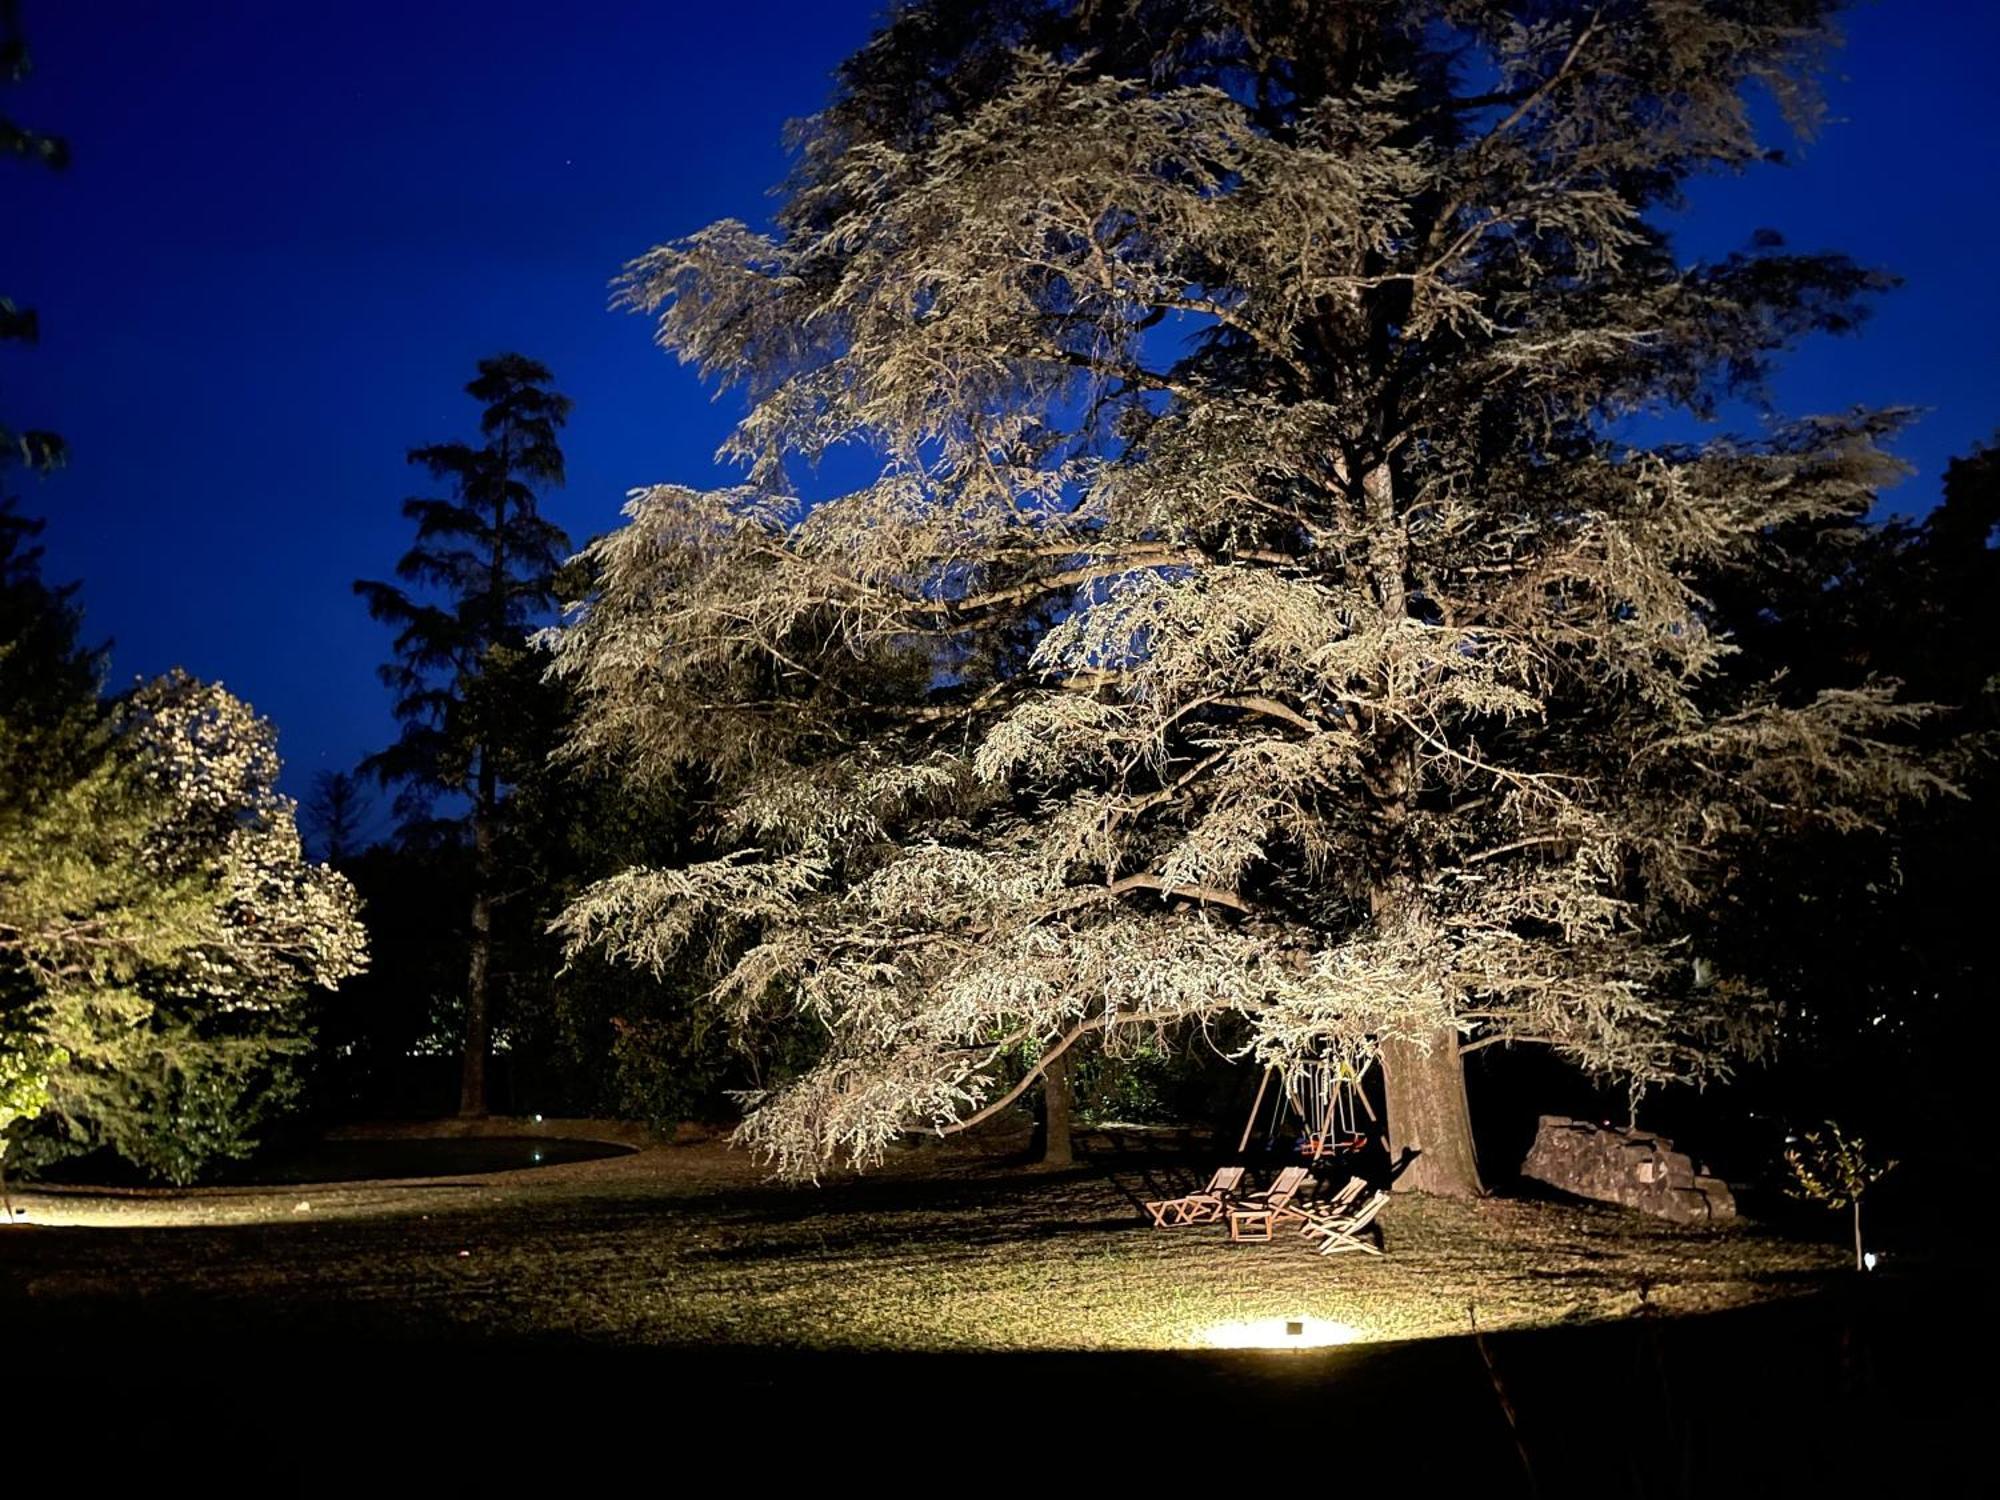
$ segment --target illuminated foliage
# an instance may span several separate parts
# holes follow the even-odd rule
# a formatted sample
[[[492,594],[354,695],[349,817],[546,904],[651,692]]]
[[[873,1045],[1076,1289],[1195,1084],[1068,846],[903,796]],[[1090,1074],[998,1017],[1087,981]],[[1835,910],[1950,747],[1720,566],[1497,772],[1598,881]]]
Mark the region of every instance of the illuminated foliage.
[[[1826,1121],[1823,1127],[1791,1139],[1784,1156],[1792,1178],[1787,1190],[1797,1198],[1852,1213],[1856,1270],[1863,1269],[1867,1261],[1862,1238],[1861,1205],[1866,1192],[1896,1167],[1896,1161],[1875,1157],[1863,1139],[1846,1135],[1836,1122]]]
[[[1690,177],[1767,158],[1745,96],[1762,88],[1803,131],[1833,6],[1817,0],[1572,4],[1423,0],[1387,5],[990,3],[906,5],[843,70],[836,99],[798,135],[798,161],[771,234],[724,221],[635,260],[619,292],[673,352],[749,400],[726,452],[748,468],[743,487],[710,494],[664,485],[635,493],[624,528],[588,549],[598,583],[554,648],[583,705],[573,753],[646,781],[698,764],[733,795],[720,858],[626,872],[589,890],[562,919],[569,940],[660,971],[692,950],[714,966],[713,1001],[740,1025],[773,1006],[815,1017],[829,1042],[813,1072],[753,1099],[741,1137],[796,1175],[842,1155],[867,1164],[905,1129],[957,1130],[996,1104],[1003,1057],[1241,1016],[1258,1060],[1381,1059],[1394,1145],[1420,1152],[1409,1182],[1451,1192],[1476,1187],[1460,1049],[1539,1042],[1633,1088],[1718,1077],[1764,1034],[1759,995],[1706,954],[1704,913],[1759,849],[1802,828],[1859,829],[1943,784],[1899,745],[1920,713],[1887,682],[1856,679],[1805,696],[1741,668],[1718,586],[1749,571],[1797,570],[1797,538],[1856,525],[1895,467],[1877,445],[1899,416],[1858,412],[1687,448],[1621,440],[1619,419],[1663,407],[1709,414],[1805,334],[1851,328],[1883,279],[1838,256],[1793,255],[1772,235],[1716,262],[1686,262],[1653,216]],[[792,490],[793,469],[848,443],[879,457],[873,481],[810,506]]]
[[[356,897],[343,876],[303,858],[291,803],[274,788],[279,766],[272,726],[223,689],[175,672],[108,701],[96,697],[97,655],[76,645],[79,616],[65,591],[46,588],[20,525],[0,535],[0,598],[7,634],[0,648],[0,882],[0,1070],[7,1078],[9,1126],[41,1116],[41,1126],[12,1140],[28,1161],[105,1147],[145,1170],[180,1182],[255,1145],[257,1129],[288,1100],[288,1058],[302,1048],[304,996],[361,970],[366,956]]]

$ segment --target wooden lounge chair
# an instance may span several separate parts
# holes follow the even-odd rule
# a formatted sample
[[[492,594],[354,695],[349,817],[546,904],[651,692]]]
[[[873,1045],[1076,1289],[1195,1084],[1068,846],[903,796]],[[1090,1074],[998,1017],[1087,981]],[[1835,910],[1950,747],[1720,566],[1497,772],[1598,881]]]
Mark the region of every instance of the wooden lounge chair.
[[[1204,1189],[1178,1197],[1147,1202],[1145,1208],[1152,1218],[1154,1227],[1173,1227],[1216,1222],[1239,1197],[1245,1170],[1242,1166],[1230,1166],[1217,1169]]]
[[[1308,1226],[1307,1233],[1323,1236],[1317,1251],[1323,1255],[1351,1251],[1359,1251],[1378,1255],[1383,1253],[1380,1245],[1361,1238],[1391,1197],[1388,1191],[1377,1189],[1344,1216],[1319,1220]]]
[[[1359,1176],[1351,1176],[1333,1195],[1293,1206],[1293,1214],[1303,1220],[1302,1231],[1309,1238],[1319,1231],[1318,1225],[1346,1217],[1369,1186],[1366,1179]]]
[[[1282,1170],[1269,1189],[1251,1197],[1229,1211],[1231,1239],[1239,1242],[1247,1240],[1267,1241],[1273,1238],[1277,1223],[1288,1218],[1305,1218],[1304,1212],[1292,1206],[1292,1201],[1310,1177],[1309,1167],[1293,1166]]]
[[[1330,1198],[1316,1201],[1303,1205],[1303,1235],[1309,1239],[1326,1235],[1336,1226],[1351,1219],[1365,1195],[1370,1191],[1371,1185],[1366,1178],[1357,1175],[1349,1178],[1339,1191]]]

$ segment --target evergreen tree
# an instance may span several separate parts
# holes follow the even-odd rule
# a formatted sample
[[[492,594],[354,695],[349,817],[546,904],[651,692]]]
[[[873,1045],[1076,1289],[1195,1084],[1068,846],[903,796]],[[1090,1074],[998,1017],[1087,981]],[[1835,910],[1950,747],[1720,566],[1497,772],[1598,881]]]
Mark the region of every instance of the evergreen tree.
[[[75,597],[77,585],[50,585],[42,575],[43,551],[37,540],[47,523],[22,514],[14,497],[0,497],[0,702],[6,705],[9,730],[15,736],[49,731],[95,702],[105,670],[105,649],[82,644],[83,615]],[[0,756],[10,767],[7,789],[17,791],[23,786],[27,765],[13,765],[14,745],[0,740]]]
[[[1973,1154],[1986,1087],[1979,1049],[1967,1046],[1987,1002],[1986,870],[1997,842],[1995,752],[2000,749],[2000,635],[1991,606],[2000,573],[1993,535],[2000,522],[2000,449],[1988,446],[1951,461],[1944,474],[1943,502],[1918,522],[1894,521],[1853,534],[1824,533],[1820,580],[1745,579],[1738,671],[1784,672],[1794,692],[1815,692],[1864,670],[1903,682],[1908,696],[1934,706],[1920,737],[1958,794],[1892,820],[1878,819],[1853,832],[1794,840],[1743,871],[1714,910],[1717,937],[1730,968],[1752,973],[1785,1005],[1784,1047],[1746,1102],[1801,1129],[1830,1117],[1844,1119],[1908,1163],[1911,1177],[1945,1174],[1905,1188],[1915,1200],[1945,1199],[1949,1156]]]
[[[402,509],[418,530],[415,544],[396,566],[401,584],[360,580],[355,586],[375,617],[397,627],[394,661],[382,669],[403,728],[398,741],[363,764],[385,782],[402,782],[405,839],[453,839],[468,833],[473,861],[468,960],[465,979],[461,1114],[486,1113],[495,920],[505,804],[510,786],[539,759],[535,727],[544,710],[540,662],[528,644],[529,631],[554,605],[556,572],[569,548],[567,536],[539,513],[539,492],[564,480],[558,436],[572,404],[551,389],[548,369],[516,353],[483,359],[465,391],[482,406],[480,445],[452,442],[412,450],[408,460],[451,488],[448,497],[408,499]],[[464,816],[450,816],[451,799],[464,799]]]
[[[1884,279],[1837,255],[1791,254],[1774,234],[1713,262],[1678,256],[1659,215],[1693,177],[1768,161],[1753,92],[1808,129],[1833,0],[1137,0],[919,0],[845,65],[833,103],[807,127],[771,234],[726,221],[636,260],[621,286],[669,348],[750,401],[728,451],[750,466],[740,490],[650,489],[592,554],[600,580],[558,655],[585,700],[576,751],[644,777],[702,763],[734,794],[725,855],[681,868],[634,868],[589,891],[564,918],[571,942],[665,969],[695,940],[716,958],[715,1001],[737,1022],[793,1006],[824,1024],[829,1051],[812,1072],[754,1101],[741,1136],[798,1174],[841,1154],[866,1162],[906,1128],[960,1129],[1002,1104],[1000,1065],[1027,1052],[1031,1076],[1083,1039],[1240,1016],[1263,1063],[1379,1065],[1403,1185],[1462,1194],[1480,1187],[1461,1059],[1487,1045],[1545,1044],[1634,1090],[1718,1076],[1767,1032],[1755,987],[1711,952],[1707,904],[1772,842],[1813,827],[1851,828],[1939,783],[1900,743],[1917,711],[1857,672],[1812,694],[1736,667],[1729,581],[1817,565],[1797,537],[1853,525],[1894,467],[1877,446],[1894,413],[1822,418],[1692,448],[1621,441],[1618,418],[1758,392],[1774,357],[1810,333],[1851,329]],[[788,466],[844,443],[882,456],[872,483],[810,508],[791,493]]]
[[[58,794],[70,759],[65,748],[83,736],[102,677],[104,654],[81,645],[82,618],[73,586],[51,587],[41,574],[42,551],[35,541],[45,523],[21,515],[13,498],[0,499],[0,828],[23,821],[36,802]],[[34,1010],[39,990],[9,947],[10,934],[0,930],[0,1193],[14,1129],[40,1118],[50,1102],[50,1081],[71,1059],[47,1035]],[[0,910],[9,907],[8,890],[19,877],[0,866]]]
[[[0,864],[0,1086],[12,1150],[33,1162],[105,1148],[153,1175],[186,1182],[217,1161],[245,1155],[292,1094],[293,1060],[305,1049],[304,997],[361,970],[366,946],[353,891],[342,876],[304,860],[289,801],[275,790],[278,762],[272,726],[222,689],[175,672],[105,702],[96,696],[100,654],[79,646],[80,616],[68,592],[43,583],[29,527],[7,511],[0,520]]]
[[[184,1183],[217,1161],[245,1155],[292,1094],[293,1062],[307,1043],[302,1001],[364,967],[365,939],[352,889],[342,877],[303,858],[290,801],[277,792],[276,732],[224,689],[175,672],[107,701],[100,697],[104,651],[83,646],[74,589],[43,580],[37,523],[0,498],[0,1154],[34,1161],[105,1148],[149,1173]],[[63,444],[52,432],[0,430],[0,473],[14,463],[45,470],[62,462]],[[0,152],[60,168],[69,160],[65,143],[0,117]],[[15,3],[0,0],[0,83],[18,81],[29,67]],[[0,298],[0,339],[32,340],[38,331],[34,314]]]
[[[303,812],[305,830],[316,839],[325,862],[337,868],[352,861],[364,848],[365,826],[369,811],[369,800],[358,779],[346,770],[317,773]]]
[[[0,471],[17,462],[34,469],[49,469],[61,464],[65,445],[57,434],[41,430],[15,431],[0,423]],[[22,126],[4,113],[0,113],[0,155],[26,158],[58,171],[69,163],[68,144],[62,139]],[[31,61],[15,0],[0,0],[0,85],[22,81],[31,72]],[[0,294],[0,341],[35,342],[39,333],[38,314]]]

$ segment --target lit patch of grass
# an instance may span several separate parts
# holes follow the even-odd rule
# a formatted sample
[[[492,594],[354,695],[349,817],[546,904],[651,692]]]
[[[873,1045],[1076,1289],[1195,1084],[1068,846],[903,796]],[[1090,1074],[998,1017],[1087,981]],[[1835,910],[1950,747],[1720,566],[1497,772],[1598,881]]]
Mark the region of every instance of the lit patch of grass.
[[[0,1234],[0,1279],[27,1296],[89,1312],[136,1295],[275,1318],[324,1315],[379,1331],[567,1335],[623,1344],[728,1343],[806,1348],[993,1349],[1150,1349],[1203,1347],[1217,1323],[1307,1319],[1346,1326],[1366,1342],[1463,1333],[1468,1303],[1488,1330],[1625,1317],[1646,1297],[1667,1315],[1721,1309],[1809,1287],[1841,1263],[1837,1250],[1788,1242],[1744,1226],[1689,1230],[1613,1210],[1513,1200],[1396,1200],[1382,1217],[1388,1255],[1320,1257],[1298,1236],[1235,1246],[1222,1229],[1147,1230],[1134,1201],[1171,1174],[1148,1168],[1045,1174],[918,1158],[885,1178],[801,1190],[762,1185],[742,1159],[703,1147],[658,1149],[624,1161],[396,1193],[364,1188],[286,1194],[150,1200],[143,1217],[189,1228]]]

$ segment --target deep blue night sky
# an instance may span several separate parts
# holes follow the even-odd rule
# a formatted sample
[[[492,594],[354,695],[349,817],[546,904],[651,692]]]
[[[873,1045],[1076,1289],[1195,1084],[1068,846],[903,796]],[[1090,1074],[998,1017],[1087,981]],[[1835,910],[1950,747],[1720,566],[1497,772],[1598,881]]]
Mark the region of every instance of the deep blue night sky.
[[[383,744],[393,732],[374,669],[388,642],[348,589],[355,576],[386,576],[408,539],[396,505],[417,487],[405,448],[471,433],[475,409],[459,392],[478,356],[514,348],[547,362],[578,406],[566,440],[571,482],[548,509],[579,541],[614,524],[625,491],[644,482],[721,482],[710,456],[734,416],[652,343],[644,321],[606,312],[606,282],[625,258],[725,214],[759,221],[782,169],[781,125],[819,104],[832,68],[868,34],[880,0],[776,0],[727,6],[575,0],[568,4],[413,1],[312,6],[253,0],[25,0],[37,75],[6,101],[22,122],[69,136],[75,165],[60,177],[1,163],[0,291],[41,310],[42,346],[0,351],[0,391],[11,425],[56,427],[73,445],[66,472],[20,484],[28,510],[47,515],[51,574],[82,579],[92,636],[115,636],[114,683],[177,665],[224,682],[279,723],[292,789]],[[1993,271],[2000,131],[1990,100],[1990,60],[2000,52],[2000,6],[1899,0],[1857,10],[1831,92],[1835,121],[1790,167],[1702,185],[1682,228],[1688,253],[1719,253],[1769,224],[1800,249],[1839,248],[1907,278],[1858,338],[1816,341],[1796,356],[1777,393],[1789,413],[1908,403],[1927,411],[1899,448],[1919,472],[1885,507],[1911,513],[1934,504],[1943,463],[2000,427],[2000,276]]]

